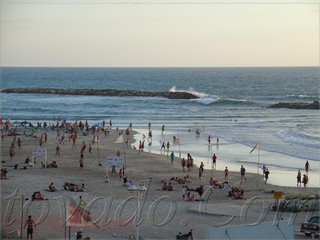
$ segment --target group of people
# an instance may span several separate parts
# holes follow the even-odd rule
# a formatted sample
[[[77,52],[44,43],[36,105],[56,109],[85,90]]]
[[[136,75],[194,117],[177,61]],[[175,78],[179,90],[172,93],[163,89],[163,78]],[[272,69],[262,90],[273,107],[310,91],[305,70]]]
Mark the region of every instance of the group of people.
[[[86,190],[85,186],[82,182],[82,184],[77,184],[66,182],[65,182],[63,186],[64,189],[69,191],[80,192],[85,192]]]
[[[301,171],[300,170],[299,168],[297,175],[297,186],[301,187],[302,182],[305,189],[309,180],[308,175],[310,166],[309,161],[306,161],[305,165],[305,169],[306,173],[302,175]]]
[[[162,191],[173,191],[173,187],[171,182],[168,183],[168,185],[166,181],[164,181],[161,188]]]
[[[187,155],[187,159],[183,158],[182,157],[181,164],[183,172],[185,172],[185,168],[187,168],[187,171],[190,172],[193,167],[193,158],[189,152]]]
[[[170,181],[174,181],[179,184],[183,184],[190,183],[192,178],[190,174],[186,174],[188,175],[182,177],[182,178],[175,176],[171,177],[170,180]],[[166,181],[167,180],[162,180],[162,182]]]
[[[201,185],[198,187],[194,189],[187,186],[188,185],[183,185],[182,188],[182,200],[185,201],[191,201],[189,202],[198,201],[203,201],[203,197],[204,189],[203,185]],[[199,195],[199,199],[196,199],[194,194],[190,193],[193,191],[194,191],[198,193]]]
[[[228,194],[228,196],[229,196],[234,199],[246,199],[245,195],[244,194],[244,190],[237,187],[232,187]]]

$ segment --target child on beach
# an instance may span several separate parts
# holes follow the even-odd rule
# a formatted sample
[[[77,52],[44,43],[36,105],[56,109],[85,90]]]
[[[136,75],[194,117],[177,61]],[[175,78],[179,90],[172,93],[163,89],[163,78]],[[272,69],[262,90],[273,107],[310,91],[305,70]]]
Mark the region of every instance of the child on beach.
[[[301,188],[301,172],[302,171],[298,170],[297,179],[297,187],[300,186]]]
[[[229,171],[227,167],[226,167],[224,171],[225,182],[227,179],[228,181],[228,173]]]

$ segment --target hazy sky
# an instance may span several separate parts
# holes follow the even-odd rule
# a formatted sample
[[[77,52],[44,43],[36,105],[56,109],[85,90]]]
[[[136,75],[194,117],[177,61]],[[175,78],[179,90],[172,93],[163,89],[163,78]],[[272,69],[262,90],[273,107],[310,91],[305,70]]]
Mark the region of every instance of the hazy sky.
[[[249,1],[187,0],[148,0],[143,1],[101,0],[1,0],[1,17],[0,54],[1,66],[23,66],[98,67],[214,67],[239,66],[319,66],[319,13],[320,5],[317,0],[263,0]]]

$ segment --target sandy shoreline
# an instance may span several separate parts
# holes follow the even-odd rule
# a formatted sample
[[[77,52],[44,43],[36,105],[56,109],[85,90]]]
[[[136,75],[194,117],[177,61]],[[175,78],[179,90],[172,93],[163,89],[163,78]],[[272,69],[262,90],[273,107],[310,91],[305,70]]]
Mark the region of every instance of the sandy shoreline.
[[[140,227],[140,234],[145,239],[172,239],[179,231],[186,232],[192,227],[197,239],[204,239],[206,235],[206,229],[212,226],[207,222],[219,223],[233,214],[239,216],[242,207],[246,200],[233,200],[227,197],[228,191],[215,190],[208,200],[209,192],[204,197],[210,207],[210,214],[201,215],[197,212],[202,202],[182,202],[182,184],[173,184],[173,192],[165,191],[158,191],[161,187],[161,180],[169,178],[173,176],[182,177],[187,173],[182,171],[180,160],[176,157],[173,165],[168,164],[168,155],[158,155],[136,150],[115,142],[119,135],[115,130],[110,131],[109,135],[100,134],[99,149],[97,144],[92,144],[92,152],[91,157],[88,151],[89,145],[93,140],[93,135],[84,136],[79,133],[75,148],[65,133],[65,140],[61,147],[61,157],[55,157],[55,150],[58,140],[56,131],[48,131],[48,140],[44,145],[47,150],[48,162],[56,161],[59,168],[40,169],[41,158],[38,158],[34,168],[28,166],[24,162],[27,157],[32,155],[32,149],[37,148],[42,130],[37,130],[34,134],[38,138],[20,135],[16,137],[21,139],[21,147],[15,146],[16,156],[10,161],[9,151],[13,136],[5,136],[1,144],[1,167],[8,170],[8,180],[1,180],[1,218],[8,217],[6,210],[9,196],[18,188],[17,196],[30,199],[33,191],[41,191],[50,200],[31,202],[24,200],[24,215],[31,214],[41,222],[35,232],[35,239],[64,239],[65,228],[61,226],[61,209],[59,197],[67,197],[76,198],[81,194],[87,203],[96,198],[102,197],[108,200],[106,205],[110,207],[111,223],[105,226],[99,221],[100,228],[92,227],[84,228],[84,236],[88,235],[93,239],[123,239],[136,232],[132,222],[121,228],[119,223],[132,216],[136,207],[135,192],[128,191],[118,176],[110,176],[110,183],[105,183],[104,178],[106,174],[106,156],[116,156],[117,150],[126,155],[126,174],[137,186],[140,181],[152,179],[150,183],[141,216],[145,219]],[[245,192],[247,199],[259,196],[271,203],[274,203],[273,194],[266,193],[272,190],[284,192],[285,196],[302,195],[306,196],[319,194],[319,188],[308,188],[284,187],[264,184],[260,175],[257,189],[256,174],[247,174],[247,181],[240,182],[240,172],[229,172],[229,182],[231,186],[240,186]],[[208,182],[213,172],[215,180],[224,181],[224,175],[222,171],[213,171],[205,170],[203,178],[199,180],[197,167],[190,172],[193,181],[187,185],[193,188],[203,185],[208,190]],[[64,182],[84,183],[88,191],[83,193],[66,191],[50,192],[44,191],[52,181],[58,189],[62,189]],[[100,198],[92,207],[92,213],[93,219],[98,219],[103,212],[105,224],[107,213],[102,211],[104,204]],[[18,219],[15,224],[5,227],[2,220],[2,238],[7,238],[9,232],[19,228]],[[79,169],[80,150],[83,141],[87,147],[84,154],[84,170]],[[13,206],[12,216],[19,217],[19,203],[16,202]],[[176,206],[176,213],[171,212],[171,221],[166,220],[172,206]],[[236,217],[232,224],[242,224],[240,217]],[[41,215],[42,208],[46,209],[47,215]],[[79,228],[72,228],[72,235]],[[18,169],[12,168],[15,164],[19,165]],[[27,171],[20,168],[27,166]],[[111,175],[110,167],[107,174]],[[145,186],[149,186],[149,182],[146,182]],[[229,204],[234,207],[228,209]],[[134,138],[131,132],[130,139]],[[27,233],[24,229],[23,236]],[[275,217],[270,215],[271,220]],[[27,135],[31,133],[28,129]],[[225,211],[220,212],[223,207]]]

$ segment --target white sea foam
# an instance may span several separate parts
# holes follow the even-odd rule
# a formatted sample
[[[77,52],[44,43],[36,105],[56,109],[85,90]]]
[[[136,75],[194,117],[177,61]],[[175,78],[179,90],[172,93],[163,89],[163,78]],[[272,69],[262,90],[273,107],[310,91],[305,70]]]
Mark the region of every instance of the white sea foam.
[[[208,95],[208,94],[201,92],[196,91],[191,87],[190,87],[186,90],[179,90],[175,87],[177,86],[173,86],[169,91],[170,92],[187,92],[192,94],[200,98],[207,97]]]
[[[314,137],[302,132],[288,129],[282,129],[278,131],[274,134],[274,135],[279,138],[283,141],[289,143],[295,144],[302,145],[315,148],[320,148],[320,139],[316,137]]]

